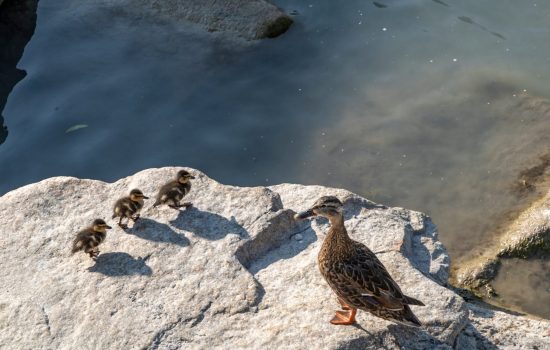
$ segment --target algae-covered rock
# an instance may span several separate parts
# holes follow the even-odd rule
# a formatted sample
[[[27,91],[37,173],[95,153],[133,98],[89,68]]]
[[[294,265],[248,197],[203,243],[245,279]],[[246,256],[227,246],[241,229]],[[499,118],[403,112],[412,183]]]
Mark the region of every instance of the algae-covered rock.
[[[497,275],[500,265],[500,260],[504,258],[521,258],[526,259],[550,252],[550,191],[546,195],[520,214],[506,229],[495,246],[487,248],[480,256],[471,259],[462,263],[457,267],[455,275],[459,285],[485,294],[481,288],[489,284]]]

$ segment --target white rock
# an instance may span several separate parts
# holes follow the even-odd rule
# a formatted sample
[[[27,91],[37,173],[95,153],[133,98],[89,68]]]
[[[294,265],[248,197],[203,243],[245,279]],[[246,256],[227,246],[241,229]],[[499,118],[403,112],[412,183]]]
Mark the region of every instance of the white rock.
[[[258,348],[367,349],[413,349],[450,348],[457,344],[477,344],[480,334],[495,345],[496,337],[505,321],[521,327],[531,327],[531,320],[521,317],[497,314],[468,319],[469,307],[457,294],[439,284],[446,282],[449,262],[447,253],[437,239],[435,226],[425,215],[399,208],[385,208],[346,191],[316,186],[282,185],[270,187],[242,188],[222,185],[193,169],[187,169],[197,177],[187,199],[195,203],[192,208],[179,212],[167,207],[151,208],[152,200],[146,203],[141,220],[127,233],[118,228],[111,230],[96,264],[84,254],[69,255],[69,246],[76,232],[98,217],[110,219],[113,201],[136,186],[152,197],[163,183],[174,176],[178,168],[148,169],[112,184],[66,177],[53,178],[15,190],[0,197],[0,277],[0,343],[8,349],[254,349]],[[423,330],[395,325],[360,311],[357,327],[338,327],[328,323],[338,302],[317,270],[316,256],[327,228],[326,221],[294,222],[293,212],[308,208],[320,195],[338,195],[345,203],[347,228],[352,237],[369,245],[377,254],[406,293],[423,301],[427,307],[412,307],[425,326]],[[514,341],[544,348],[550,324],[540,321],[538,330],[524,340],[518,327]],[[297,234],[304,236],[300,242],[290,238]]]

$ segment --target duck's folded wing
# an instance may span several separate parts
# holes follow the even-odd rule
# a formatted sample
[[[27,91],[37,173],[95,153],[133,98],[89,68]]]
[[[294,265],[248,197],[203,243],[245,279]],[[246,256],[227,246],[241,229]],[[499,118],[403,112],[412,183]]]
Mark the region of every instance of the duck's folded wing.
[[[385,268],[375,255],[365,247],[366,251],[357,252],[360,254],[354,254],[354,258],[341,262],[334,267],[334,273],[343,293],[345,293],[348,300],[358,306],[363,306],[368,308],[377,307],[382,307],[389,310],[402,310],[406,304],[405,297],[397,284],[391,277]]]

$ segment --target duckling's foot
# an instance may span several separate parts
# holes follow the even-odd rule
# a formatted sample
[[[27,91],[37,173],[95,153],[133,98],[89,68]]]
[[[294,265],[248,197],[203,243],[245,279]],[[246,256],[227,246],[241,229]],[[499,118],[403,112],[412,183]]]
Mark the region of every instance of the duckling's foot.
[[[187,208],[193,205],[192,204],[191,202],[185,202],[183,203],[174,205],[170,205],[168,206],[174,209],[178,209],[184,207],[182,208]]]
[[[128,225],[126,224],[120,223],[117,225],[123,229],[127,229],[128,227]]]
[[[97,261],[98,256],[99,254],[99,250],[95,250],[97,251],[91,251],[89,254],[92,259],[92,260]]]
[[[130,218],[134,221],[132,222],[136,222],[140,217],[140,214],[137,214],[133,217]]]
[[[350,309],[352,310],[344,311],[336,311],[335,315],[330,322],[331,324],[338,325],[351,325],[355,323],[355,318],[357,310],[355,309]]]

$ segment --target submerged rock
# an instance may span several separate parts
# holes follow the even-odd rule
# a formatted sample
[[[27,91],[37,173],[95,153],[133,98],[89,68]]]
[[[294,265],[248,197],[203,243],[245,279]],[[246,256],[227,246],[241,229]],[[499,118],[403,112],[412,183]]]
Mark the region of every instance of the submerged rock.
[[[530,207],[521,213],[507,228],[501,236],[499,242],[492,247],[485,250],[483,254],[478,257],[470,259],[459,266],[456,271],[456,278],[459,285],[466,288],[479,292],[481,287],[483,287],[490,283],[497,275],[500,265],[501,258],[522,258],[524,259],[534,257],[550,252],[550,191],[544,197],[536,202]]]
[[[211,32],[221,32],[250,40],[276,37],[287,31],[293,22],[290,16],[277,7],[264,0],[161,0],[95,0],[100,6],[113,8],[118,12],[135,14],[136,18],[151,17],[161,18],[177,22],[185,21],[197,24]]]
[[[53,178],[17,189],[0,197],[0,260],[0,343],[9,348],[73,349],[77,348],[148,349],[216,348],[249,349],[259,348],[388,349],[471,349],[472,344],[483,344],[479,348],[526,345],[543,348],[548,342],[549,323],[492,311],[470,305],[458,295],[445,287],[449,271],[449,256],[438,239],[435,225],[424,214],[400,208],[385,208],[342,189],[285,184],[269,187],[244,188],[222,185],[196,170],[189,169],[197,178],[187,199],[195,204],[187,210],[177,211],[167,207],[152,208],[152,202],[146,202],[141,219],[125,232],[117,227],[109,232],[101,254],[95,263],[84,254],[69,255],[69,247],[75,233],[96,217],[110,218],[112,201],[132,188],[138,187],[147,195],[151,195],[179,169],[164,168],[146,170],[111,184],[98,181],[63,177]],[[318,271],[316,257],[328,226],[324,219],[316,219],[310,222],[296,222],[291,218],[295,212],[305,209],[320,196],[334,194],[344,202],[347,228],[352,237],[367,244],[379,257],[406,293],[423,301],[426,307],[412,307],[425,326],[421,330],[398,326],[360,311],[357,327],[334,326],[328,323],[338,302]],[[514,332],[507,330],[513,324]]]

